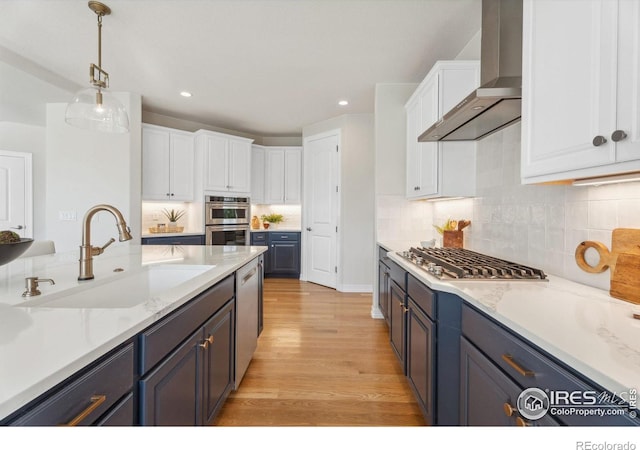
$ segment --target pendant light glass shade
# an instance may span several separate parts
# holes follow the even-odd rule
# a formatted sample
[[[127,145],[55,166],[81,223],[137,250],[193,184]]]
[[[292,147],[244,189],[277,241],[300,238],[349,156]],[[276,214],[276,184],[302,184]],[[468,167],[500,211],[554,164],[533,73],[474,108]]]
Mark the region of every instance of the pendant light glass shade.
[[[67,106],[65,114],[65,121],[69,124],[73,126],[94,131],[113,133],[126,133],[129,129],[129,122],[127,113],[125,107],[114,96],[103,90],[93,87],[78,92]]]
[[[88,7],[97,15],[98,35],[98,64],[90,64],[90,83],[92,87],[79,91],[67,106],[65,114],[65,122],[73,126],[94,131],[113,133],[125,133],[129,131],[129,121],[125,107],[115,97],[104,90],[109,87],[109,75],[102,67],[101,49],[102,45],[102,17],[111,13],[111,9],[106,5],[98,1],[88,1]]]

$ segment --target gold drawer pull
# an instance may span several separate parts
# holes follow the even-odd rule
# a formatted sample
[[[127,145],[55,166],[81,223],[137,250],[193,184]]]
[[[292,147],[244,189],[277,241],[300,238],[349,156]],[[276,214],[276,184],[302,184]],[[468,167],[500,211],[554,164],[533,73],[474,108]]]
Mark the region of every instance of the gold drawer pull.
[[[75,426],[79,424],[88,416],[97,409],[100,405],[106,401],[106,395],[98,395],[90,397],[91,403],[89,406],[70,421],[65,426]]]
[[[507,354],[503,354],[502,359],[510,366],[515,370],[521,375],[525,377],[532,377],[536,374],[532,371],[524,368],[515,362],[512,355]]]
[[[503,409],[505,414],[507,417],[511,417],[515,412],[515,410],[513,406],[512,406],[508,403],[504,403],[503,405]]]
[[[516,420],[516,425],[522,427],[527,427],[531,425],[523,419],[521,418],[523,417],[517,417]]]

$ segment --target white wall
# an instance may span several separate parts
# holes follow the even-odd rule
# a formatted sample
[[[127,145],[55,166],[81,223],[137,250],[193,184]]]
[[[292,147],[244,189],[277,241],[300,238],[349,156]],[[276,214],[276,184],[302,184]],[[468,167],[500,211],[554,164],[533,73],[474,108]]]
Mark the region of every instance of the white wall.
[[[130,243],[139,243],[141,224],[141,101],[140,95],[117,93],[118,98],[129,111],[130,132],[125,134],[105,134],[74,128],[64,122],[65,103],[47,104],[46,152],[46,208],[47,238],[55,241],[56,250],[61,252],[77,249],[81,242],[83,216],[88,209],[97,204],[106,203],[118,208],[131,228],[134,239]],[[93,245],[103,245],[111,237],[118,238],[114,219],[109,213],[101,212],[93,218],[91,239]],[[62,221],[59,217],[59,212],[70,212],[76,214],[76,220]],[[115,243],[112,245],[125,245],[129,243]]]
[[[338,290],[349,291],[371,292],[374,279],[370,269],[373,264],[374,242],[374,169],[374,132],[373,114],[352,114],[338,117],[304,127],[303,138],[335,129],[341,129],[342,148],[340,154],[340,200],[341,204],[339,222],[338,286]]]
[[[430,203],[422,201],[409,201],[405,199],[406,181],[406,123],[404,106],[419,84],[389,83],[376,84],[375,95],[375,185],[376,198],[375,219],[377,241],[423,240],[429,237],[432,219]]]
[[[9,122],[0,122],[0,150],[28,153],[32,154],[33,203],[33,238],[37,240],[46,239],[45,207],[46,183],[46,172],[45,168],[46,154],[46,137],[45,128],[41,126]]]

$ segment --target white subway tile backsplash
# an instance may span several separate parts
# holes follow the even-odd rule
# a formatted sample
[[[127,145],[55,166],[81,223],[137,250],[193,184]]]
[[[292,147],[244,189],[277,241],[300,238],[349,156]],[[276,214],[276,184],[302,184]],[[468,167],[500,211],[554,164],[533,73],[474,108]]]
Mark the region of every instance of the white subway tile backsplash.
[[[640,228],[640,198],[635,198],[633,199],[628,199],[618,200],[618,227],[627,228]]]
[[[588,227],[592,229],[606,229],[611,230],[617,227],[618,220],[617,213],[617,201],[613,200],[598,200],[589,202],[589,210]]]

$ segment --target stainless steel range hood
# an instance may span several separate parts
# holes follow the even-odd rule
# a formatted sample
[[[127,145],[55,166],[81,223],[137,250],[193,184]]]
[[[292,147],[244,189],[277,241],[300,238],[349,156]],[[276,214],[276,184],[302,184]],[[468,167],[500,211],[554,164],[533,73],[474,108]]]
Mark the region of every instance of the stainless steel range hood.
[[[522,71],[522,0],[483,0],[482,7],[481,52],[481,86],[470,94],[437,122],[419,136],[418,142],[443,141],[464,141],[481,139],[520,120],[521,113]]]

